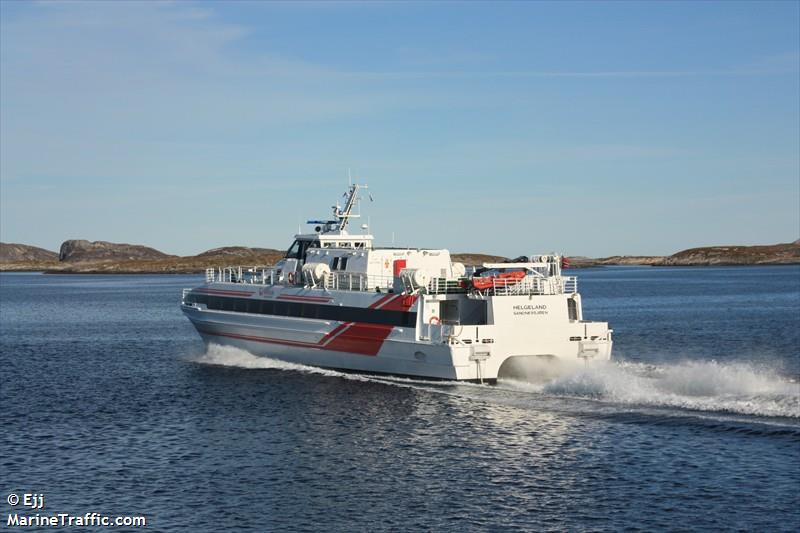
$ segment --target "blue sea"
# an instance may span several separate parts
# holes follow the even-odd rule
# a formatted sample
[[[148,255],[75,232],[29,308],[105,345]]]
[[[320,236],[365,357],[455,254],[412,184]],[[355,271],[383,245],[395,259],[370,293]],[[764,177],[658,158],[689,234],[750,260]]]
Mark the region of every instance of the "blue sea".
[[[714,268],[612,268],[577,270],[587,319],[608,320],[616,333],[613,362],[571,368],[546,380],[528,382],[501,380],[494,386],[346,374],[257,358],[236,349],[205,346],[178,308],[181,289],[201,284],[201,276],[117,276],[0,274],[0,482],[3,528],[10,514],[146,516],[149,531],[765,531],[800,531],[800,266]],[[40,510],[8,505],[9,494],[44,494]]]

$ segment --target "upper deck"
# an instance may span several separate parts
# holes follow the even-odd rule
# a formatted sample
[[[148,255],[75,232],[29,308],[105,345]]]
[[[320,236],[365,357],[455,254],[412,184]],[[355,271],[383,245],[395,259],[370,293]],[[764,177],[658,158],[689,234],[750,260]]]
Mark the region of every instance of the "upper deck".
[[[206,269],[206,283],[241,284],[252,284],[270,286],[301,287],[323,291],[402,292],[409,294],[421,293],[438,295],[461,294],[480,299],[492,296],[573,294],[578,293],[577,276],[562,276],[559,268],[553,274],[553,261],[518,263],[487,263],[479,267],[469,267],[460,275],[440,276],[418,275],[419,269],[401,269],[397,276],[376,274],[361,271],[323,271],[319,276],[310,269],[288,273],[279,266],[265,267],[230,267]],[[525,273],[518,278],[505,278],[486,274],[502,271],[513,271]],[[550,258],[558,258],[558,256],[539,256]],[[475,283],[476,278],[482,280],[480,284]]]
[[[561,275],[563,258],[555,254],[520,257],[510,262],[484,264],[468,271],[462,264],[452,261],[448,249],[418,249],[374,248],[371,234],[350,234],[347,230],[350,220],[361,216],[353,210],[360,202],[360,191],[367,188],[353,183],[345,195],[345,206],[334,205],[331,220],[308,220],[314,226],[314,233],[298,233],[285,255],[276,265],[269,267],[229,267],[206,270],[206,283],[241,283],[303,288],[324,291],[392,292],[409,294],[458,295],[479,299],[495,296],[572,294],[577,292],[577,278]],[[361,230],[368,230],[368,225],[362,225]]]

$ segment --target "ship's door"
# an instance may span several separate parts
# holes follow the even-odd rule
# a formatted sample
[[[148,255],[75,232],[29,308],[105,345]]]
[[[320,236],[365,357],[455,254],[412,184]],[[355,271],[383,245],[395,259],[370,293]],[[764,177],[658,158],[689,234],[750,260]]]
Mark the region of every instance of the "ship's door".
[[[441,302],[440,307],[440,317],[443,324],[457,324],[460,322],[459,311],[459,302],[456,300],[446,300]]]

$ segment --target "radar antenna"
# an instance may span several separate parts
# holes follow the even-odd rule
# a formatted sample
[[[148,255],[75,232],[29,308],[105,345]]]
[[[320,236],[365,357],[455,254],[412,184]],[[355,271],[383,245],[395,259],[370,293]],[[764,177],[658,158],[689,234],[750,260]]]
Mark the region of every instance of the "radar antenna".
[[[340,206],[338,202],[332,207],[333,211],[333,220],[308,220],[307,224],[320,224],[315,231],[325,234],[339,232],[346,235],[345,230],[351,218],[360,218],[360,213],[352,213],[353,209],[358,202],[360,206],[360,201],[359,190],[368,188],[368,185],[350,184],[346,193],[344,193],[345,200],[344,207]]]
[[[352,211],[357,202],[360,200],[359,194],[359,190],[368,188],[368,185],[351,184],[345,196],[346,196],[345,204],[343,208],[338,205],[332,207],[334,216],[338,222],[338,230],[343,232],[346,228],[350,218],[359,218],[361,214],[353,214]]]

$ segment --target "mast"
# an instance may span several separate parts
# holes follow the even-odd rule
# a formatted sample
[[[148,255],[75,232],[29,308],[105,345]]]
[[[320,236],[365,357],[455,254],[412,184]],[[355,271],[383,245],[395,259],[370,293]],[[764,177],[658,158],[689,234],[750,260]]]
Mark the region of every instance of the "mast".
[[[357,218],[361,216],[358,214],[352,214],[352,211],[356,203],[359,199],[358,194],[359,190],[369,188],[365,185],[351,184],[346,195],[347,196],[344,207],[340,208],[338,204],[333,207],[334,212],[334,216],[338,221],[338,230],[343,232],[346,228],[350,218]]]

